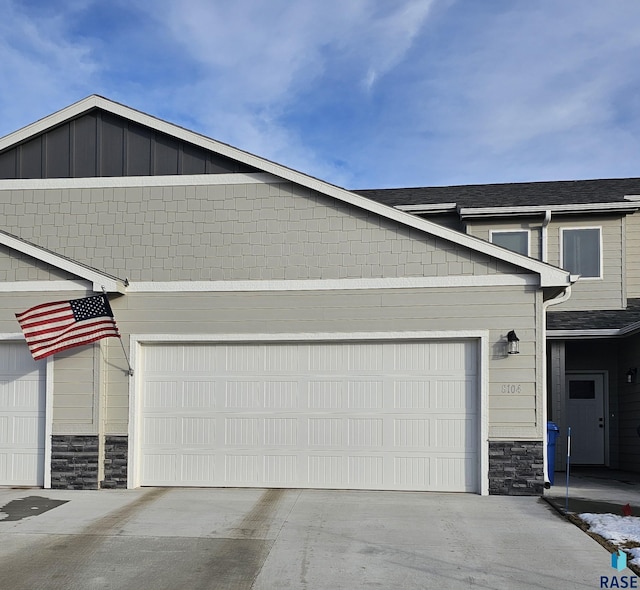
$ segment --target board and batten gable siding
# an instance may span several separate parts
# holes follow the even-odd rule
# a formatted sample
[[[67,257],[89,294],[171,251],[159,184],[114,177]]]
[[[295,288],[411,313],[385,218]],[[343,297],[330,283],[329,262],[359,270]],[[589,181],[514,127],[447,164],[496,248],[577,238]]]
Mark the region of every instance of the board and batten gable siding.
[[[624,221],[625,225],[624,227],[626,248],[626,282],[627,296],[630,298],[640,298],[640,212],[636,212],[627,216]]]
[[[112,298],[112,305],[120,326],[126,326],[123,342],[128,349],[130,334],[151,336],[156,335],[197,337],[206,335],[208,343],[222,342],[224,335],[245,336],[249,342],[254,334],[299,334],[301,339],[314,334],[390,333],[473,331],[489,331],[489,377],[489,434],[495,439],[538,440],[542,435],[541,351],[540,343],[542,295],[534,286],[490,287],[389,289],[342,291],[280,291],[216,293],[136,293]],[[106,408],[106,431],[111,434],[127,434],[129,382],[126,372],[127,365],[119,344],[114,338],[105,341],[108,390]],[[516,330],[520,339],[521,354],[506,356],[505,335],[512,329]]]
[[[511,265],[401,225],[396,222],[290,183],[255,184],[133,187],[125,188],[25,190],[0,191],[6,203],[24,203],[30,214],[27,222],[20,214],[13,216],[0,215],[7,232],[111,275],[136,281],[285,280],[472,275],[516,272]]]
[[[88,113],[59,125],[0,153],[0,179],[78,178],[120,176],[193,174],[215,174],[256,170],[251,167],[203,148],[128,120],[116,115],[95,109]]]
[[[570,217],[558,216],[553,219],[548,228],[549,250],[549,264],[560,266],[561,256],[561,228],[601,227],[602,245],[602,266],[603,278],[579,280],[572,286],[571,296],[567,302],[558,305],[553,309],[565,311],[574,310],[607,309],[622,309],[626,303],[626,298],[624,289],[623,216],[617,215],[598,217],[592,216],[587,220],[583,217],[579,219]]]
[[[507,221],[501,220],[497,220],[490,222],[474,220],[466,222],[466,229],[468,234],[486,241],[491,241],[490,237],[491,231],[500,231],[525,230],[529,232],[530,248],[530,257],[538,260],[542,260],[541,243],[541,224],[540,215],[536,219],[518,220],[511,220]]]

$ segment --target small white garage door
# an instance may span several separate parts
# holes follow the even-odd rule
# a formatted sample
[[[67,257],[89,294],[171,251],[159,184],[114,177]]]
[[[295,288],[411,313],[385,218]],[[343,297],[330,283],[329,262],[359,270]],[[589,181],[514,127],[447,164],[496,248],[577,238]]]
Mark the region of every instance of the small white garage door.
[[[42,486],[44,482],[45,391],[45,380],[43,363],[35,363],[25,343],[0,343],[0,485],[23,486]]]
[[[477,348],[474,341],[395,342],[144,345],[140,426],[140,485],[271,487],[458,491],[478,491],[478,421]]]

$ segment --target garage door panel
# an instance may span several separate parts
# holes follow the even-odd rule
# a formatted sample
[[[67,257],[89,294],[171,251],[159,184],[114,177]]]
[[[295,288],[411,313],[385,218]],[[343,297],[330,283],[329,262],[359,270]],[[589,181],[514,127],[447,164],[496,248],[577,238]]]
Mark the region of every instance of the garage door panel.
[[[225,419],[225,437],[224,444],[227,446],[257,446],[259,443],[258,418],[244,418],[234,417]]]
[[[370,489],[439,489],[463,492],[476,487],[477,408],[476,362],[466,359],[477,354],[474,342],[365,342],[205,345],[152,345],[144,348],[157,360],[143,364],[157,369],[143,373],[142,438],[143,485],[156,485],[173,472],[174,485],[324,487]],[[164,363],[168,363],[166,350],[175,350],[181,366],[191,367],[167,378]],[[157,457],[160,449],[177,457],[173,471]],[[161,476],[153,475],[153,467],[146,467],[147,455],[153,456]],[[204,362],[207,348],[213,361]],[[456,358],[444,360],[449,351]],[[195,362],[203,360],[206,370]],[[166,349],[160,355],[154,349]]]
[[[179,405],[178,398],[178,383],[174,381],[154,381],[146,382],[143,400],[143,408],[148,410],[157,409],[177,409]]]
[[[215,445],[216,441],[216,417],[183,417],[181,421],[181,441],[183,446],[191,447],[194,446],[203,446],[209,448]]]
[[[399,456],[394,457],[394,484],[397,488],[410,490],[413,489],[429,489],[432,487],[431,483],[430,470],[431,458],[423,456]]]
[[[245,454],[227,454],[224,456],[225,468],[225,485],[234,485],[251,484],[255,485],[259,483],[259,456],[256,454],[249,455]]]
[[[177,461],[177,457],[176,453],[162,452],[147,452],[145,455],[145,460],[143,464],[142,478],[149,483],[146,485],[172,485],[177,479],[177,472],[176,467]]]
[[[206,485],[210,482],[216,480],[216,454],[206,453],[183,452],[180,456],[180,479],[190,485]]]
[[[174,446],[179,442],[178,431],[179,422],[177,417],[158,415],[160,416],[149,416],[143,419],[143,444],[149,447],[158,446]]]
[[[381,456],[375,456],[367,455],[365,456],[348,456],[346,461],[347,465],[347,480],[349,487],[360,488],[377,488],[384,485],[384,464],[385,458]]]
[[[276,484],[286,486],[294,486],[298,480],[298,467],[299,457],[296,455],[265,455],[263,461],[263,478],[266,483],[271,484]]]
[[[44,484],[45,403],[45,384],[44,365],[33,360],[26,345],[22,343],[0,343],[0,485],[17,485],[40,486]]]
[[[344,457],[341,455],[319,455],[311,454],[308,458],[308,481],[312,486],[321,487],[343,487],[343,467]]]

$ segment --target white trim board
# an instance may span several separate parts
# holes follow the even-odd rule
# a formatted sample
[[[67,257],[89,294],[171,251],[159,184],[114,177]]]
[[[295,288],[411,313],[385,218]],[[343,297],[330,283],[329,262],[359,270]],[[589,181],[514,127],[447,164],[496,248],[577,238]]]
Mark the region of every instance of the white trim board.
[[[84,282],[76,281],[67,281],[63,280],[51,281],[44,280],[42,281],[26,281],[4,282],[0,282],[0,293],[31,292],[50,292],[73,291],[92,291],[92,285]]]
[[[257,280],[235,281],[185,281],[163,282],[131,282],[126,293],[221,292],[299,291],[334,290],[358,290],[391,289],[472,287],[511,286],[538,286],[537,276],[532,274],[515,274],[513,275],[461,275],[441,277],[406,277],[396,278],[313,280],[279,280],[261,281]]]
[[[478,414],[480,422],[478,430],[479,461],[478,470],[478,488],[480,495],[489,495],[488,469],[489,463],[488,447],[489,417],[488,401],[489,383],[489,343],[490,333],[486,330],[472,330],[470,331],[427,331],[393,332],[318,333],[246,334],[131,334],[129,342],[129,355],[134,368],[142,357],[142,347],[146,344],[198,343],[224,344],[237,342],[254,343],[317,342],[387,341],[428,340],[478,340],[478,367],[479,407]],[[128,428],[129,454],[127,487],[131,489],[139,486],[141,461],[140,454],[139,435],[141,428],[139,421],[141,415],[140,406],[141,396],[137,393],[142,390],[141,371],[136,371],[129,381],[129,424]]]
[[[0,139],[0,151],[81,115],[95,108],[99,108],[114,114],[243,163],[267,173],[321,193],[357,207],[459,245],[539,274],[541,287],[561,287],[570,285],[568,273],[555,267],[524,256],[506,251],[483,240],[439,225],[411,214],[400,211],[326,182],[225,144],[148,115],[97,95],[92,95],[51,115]]]
[[[72,178],[32,179],[16,179],[0,180],[0,191],[7,190],[53,190],[107,188],[126,188],[168,186],[205,186],[228,185],[263,184],[272,184],[284,182],[279,178],[269,173],[230,173],[225,174],[170,175],[164,176],[140,176]]]

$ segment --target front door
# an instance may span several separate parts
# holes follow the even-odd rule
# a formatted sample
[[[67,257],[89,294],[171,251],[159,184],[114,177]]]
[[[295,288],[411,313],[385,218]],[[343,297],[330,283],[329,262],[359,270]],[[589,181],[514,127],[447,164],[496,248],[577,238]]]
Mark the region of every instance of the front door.
[[[568,425],[571,429],[571,464],[605,465],[605,414],[604,373],[573,373],[566,376],[566,385],[568,408]]]

